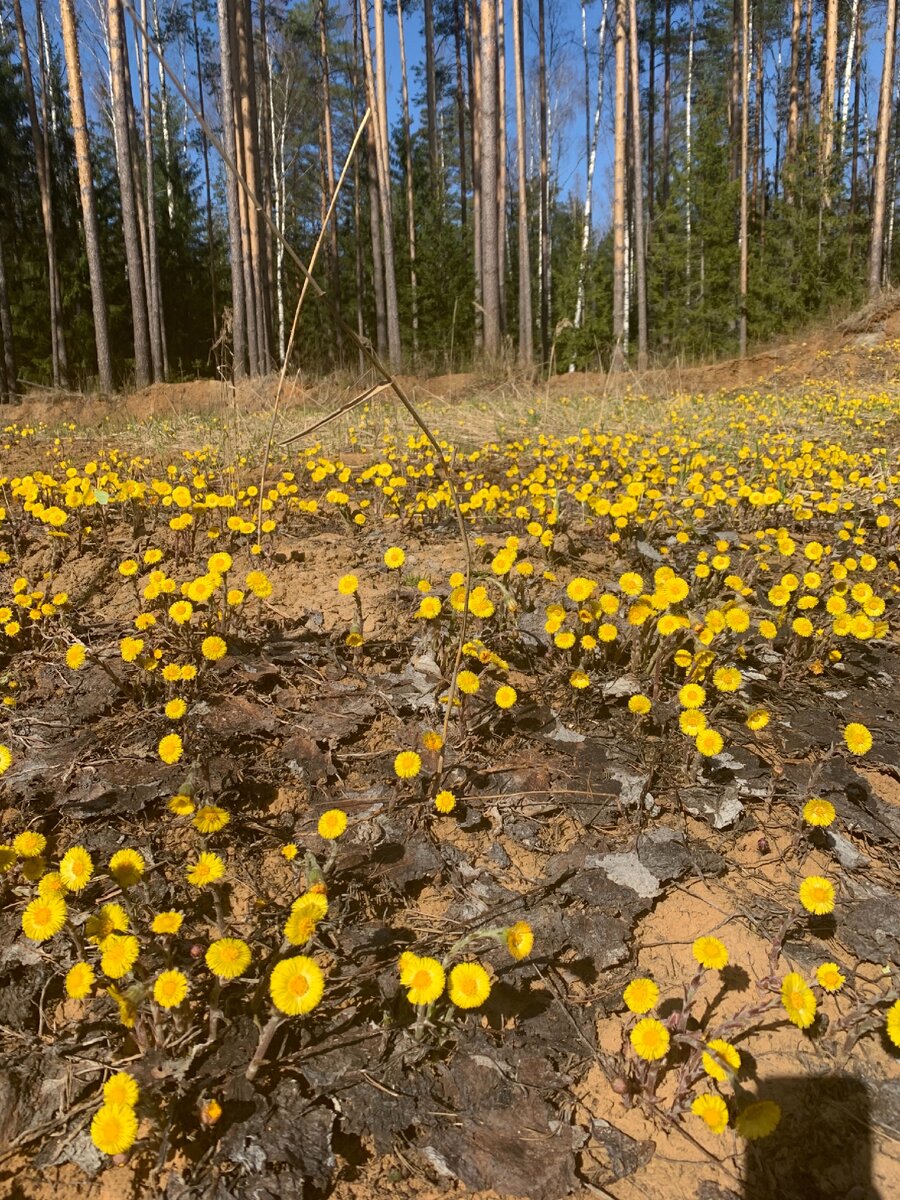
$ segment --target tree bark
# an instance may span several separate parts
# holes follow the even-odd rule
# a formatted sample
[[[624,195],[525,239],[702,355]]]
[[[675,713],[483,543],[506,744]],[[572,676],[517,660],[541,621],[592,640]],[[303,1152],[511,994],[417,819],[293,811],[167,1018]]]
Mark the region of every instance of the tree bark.
[[[99,236],[99,232],[81,68],[73,0],[60,0],[60,8],[74,141],[91,297],[100,390],[108,395],[113,389],[113,382],[108,329],[108,319]]]
[[[239,185],[231,170],[226,169],[225,184],[231,280],[232,314],[233,368],[235,381],[245,378],[247,370],[247,337],[244,286]],[[220,104],[224,146],[233,163],[237,161],[232,79],[231,44],[228,14],[228,0],[217,0],[217,13],[220,49],[221,96]]]
[[[13,6],[22,68],[22,78],[32,137],[46,247],[50,309],[52,376],[54,387],[68,387],[68,366],[62,313],[61,290],[52,206],[50,165],[47,141],[38,116],[25,27],[20,0],[14,0]]]
[[[838,0],[827,0],[826,7],[825,51],[823,63],[820,116],[820,157],[823,185],[823,201],[826,207],[830,207],[831,200],[830,189],[831,162],[834,143],[834,109],[837,54],[838,20]]]
[[[625,313],[626,195],[626,86],[627,40],[627,0],[615,0],[615,84],[613,214],[613,337],[614,341],[611,370],[619,370],[624,364]]]
[[[385,283],[383,235],[385,231],[382,219],[383,207],[381,198],[382,178],[378,107],[374,80],[366,0],[359,0],[359,21],[362,37],[362,54],[367,104],[373,116],[367,126],[368,176],[370,203],[370,226],[373,254],[373,289],[375,293],[376,335],[379,356],[390,356]]]
[[[497,17],[496,0],[480,0],[481,34],[480,39],[481,91],[481,186],[484,201],[481,214],[482,246],[482,295],[484,351],[488,359],[497,359],[500,351],[499,286],[498,267],[498,210],[496,201],[498,184],[497,137]]]
[[[208,258],[210,279],[212,318],[212,341],[215,342],[218,336],[218,306],[215,258],[214,234],[208,140],[204,129],[201,124],[201,144],[204,172],[206,222]],[[203,79],[201,65],[197,11],[197,0],[191,0],[193,33],[198,99],[202,123],[206,121]],[[170,221],[173,214],[170,210]]]
[[[787,143],[785,161],[785,166],[790,168],[796,160],[798,148],[799,126],[799,76],[801,13],[801,0],[792,0],[792,9],[790,39],[791,48],[789,82],[789,100],[787,130]],[[792,202],[791,188],[787,185],[785,192],[788,202]]]
[[[402,358],[396,279],[389,150],[384,19],[384,0],[374,0],[373,13],[375,28],[375,77],[377,103],[373,113],[376,119],[379,160],[379,194],[382,222],[382,250],[384,266],[385,300],[389,360],[394,369],[400,366]],[[367,15],[363,24],[365,40],[368,27]]]
[[[662,180],[661,193],[661,203],[664,208],[668,200],[669,186],[671,119],[671,0],[665,0],[664,62],[663,103],[663,122],[661,154],[662,158],[661,165]]]
[[[546,365],[549,361],[550,345],[550,310],[549,297],[550,275],[549,190],[548,124],[549,120],[547,85],[545,6],[544,0],[538,0],[539,75],[540,135],[540,209],[541,219],[540,242],[540,323],[542,363]]]
[[[17,395],[17,370],[14,351],[13,330],[7,276],[2,239],[0,237],[0,338],[3,354],[2,358],[5,387],[5,400],[10,401]]]
[[[749,0],[741,0],[742,59],[741,71],[740,184],[740,234],[739,297],[739,355],[745,358],[747,349],[748,244],[748,185],[749,115],[749,81],[751,48],[749,44]]]
[[[868,272],[869,296],[873,298],[881,291],[884,239],[885,212],[887,200],[888,157],[890,142],[894,69],[896,14],[896,0],[887,0],[883,64],[879,100],[876,140],[875,166],[873,186],[873,210]]]
[[[406,195],[408,252],[410,265],[411,314],[413,347],[414,353],[418,354],[418,336],[419,328],[417,278],[416,271],[416,239],[411,128],[402,5],[402,0],[397,0],[398,35],[401,65],[401,83],[404,138],[404,152]]]
[[[151,361],[149,327],[142,256],[131,149],[131,141],[128,119],[126,81],[124,58],[124,21],[120,0],[107,0],[107,13],[111,79],[113,91],[112,101],[116,141],[118,148],[118,167],[124,240],[132,314],[135,366],[135,386],[139,389],[146,387],[151,381]]]
[[[639,62],[636,0],[629,0],[629,44],[632,128],[633,203],[634,243],[634,264],[636,288],[638,339],[638,370],[645,370],[647,365],[647,309],[646,286],[646,249],[643,208],[643,194],[644,190],[640,109],[640,66]]]
[[[466,35],[467,58],[469,70],[472,165],[472,208],[473,236],[472,240],[474,275],[475,332],[474,343],[476,352],[483,347],[483,292],[482,251],[483,247],[482,216],[483,197],[481,175],[481,109],[482,103],[481,70],[479,47],[479,26],[473,17],[473,0],[464,0],[464,15]]]
[[[506,255],[508,230],[507,215],[508,182],[507,175],[507,132],[505,52],[505,0],[499,0],[497,7],[497,51],[496,55],[497,71],[497,150],[498,172],[497,197],[497,262],[499,297],[499,315],[501,338],[506,332],[507,326],[506,303]]]
[[[512,0],[513,18],[513,47],[516,101],[516,143],[518,218],[518,353],[520,366],[529,370],[533,362],[533,341],[531,279],[528,214],[526,146],[527,142],[526,114],[524,80],[524,50],[522,32],[522,0]]]
[[[147,35],[135,34],[140,46],[140,85],[143,126],[148,255],[146,265],[149,281],[149,303],[148,310],[151,344],[151,356],[158,365],[156,377],[167,378],[168,370],[161,288],[157,233],[150,83],[149,41]],[[148,28],[147,0],[141,0],[141,18],[144,28]]]
[[[443,191],[443,183],[440,172],[438,142],[434,39],[433,0],[424,0],[424,16],[427,129],[428,133],[429,160],[432,189],[436,189],[439,201]]]
[[[336,184],[334,168],[334,153],[331,102],[330,68],[326,20],[326,9],[325,0],[320,0],[318,9],[319,41],[321,64],[325,170],[329,204],[334,193]],[[340,282],[337,215],[335,213],[327,233],[329,252],[328,270],[331,281],[332,299],[340,306]],[[343,335],[338,328],[337,335],[339,346],[343,347]]]
[[[459,157],[460,224],[464,237],[467,223],[467,165],[466,142],[466,111],[462,61],[462,25],[459,0],[453,0],[455,61],[456,71],[456,103],[458,127]]]

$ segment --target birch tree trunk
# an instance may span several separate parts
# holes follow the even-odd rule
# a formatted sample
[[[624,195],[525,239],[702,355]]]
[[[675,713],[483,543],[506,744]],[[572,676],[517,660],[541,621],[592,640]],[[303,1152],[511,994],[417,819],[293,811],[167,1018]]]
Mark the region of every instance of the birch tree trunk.
[[[94,188],[80,58],[73,0],[60,0],[61,19],[78,179],[91,297],[100,390],[108,394],[114,390],[109,343],[108,320]]]
[[[852,0],[850,32],[844,67],[840,112],[840,148],[842,152],[846,149],[846,138],[849,115],[851,85],[856,48],[856,43],[859,21],[860,0]]]

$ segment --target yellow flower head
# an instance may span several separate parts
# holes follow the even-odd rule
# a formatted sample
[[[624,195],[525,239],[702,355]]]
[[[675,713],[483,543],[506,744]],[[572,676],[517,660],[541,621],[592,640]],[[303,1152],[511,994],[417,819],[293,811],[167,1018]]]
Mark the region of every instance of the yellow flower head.
[[[245,581],[247,587],[257,598],[266,599],[272,595],[273,587],[272,583],[264,573],[259,571],[253,571],[248,574]]]
[[[814,1022],[817,1006],[815,996],[802,977],[797,973],[793,972],[786,975],[782,981],[781,994],[782,1003],[789,1020],[801,1029],[807,1028]]]
[[[245,972],[251,961],[251,951],[248,944],[240,939],[226,937],[213,941],[206,951],[205,962],[210,971],[220,979],[227,980],[236,978]]]
[[[155,915],[151,924],[151,929],[154,934],[161,935],[172,935],[178,933],[183,922],[183,913],[171,910]]]
[[[458,673],[457,680],[457,686],[460,692],[467,695],[474,694],[479,690],[480,684],[479,678],[474,672],[467,670],[463,670]]]
[[[109,862],[109,869],[116,882],[124,889],[135,885],[142,879],[145,869],[145,862],[143,856],[135,849],[124,849],[114,853]]]
[[[70,968],[65,977],[64,986],[67,996],[73,999],[79,1000],[85,998],[89,993],[95,981],[95,973],[92,966],[87,962],[79,961]]]
[[[181,737],[176,734],[170,734],[163,737],[160,741],[158,747],[158,753],[161,760],[168,765],[172,765],[181,759],[183,752],[183,743]]]
[[[748,1140],[754,1140],[768,1136],[773,1132],[780,1122],[781,1110],[778,1104],[769,1100],[760,1100],[752,1103],[742,1110],[738,1115],[735,1125],[736,1130],[739,1135]]]
[[[459,963],[452,968],[449,977],[448,995],[452,1003],[458,1007],[466,1009],[478,1007],[486,1001],[491,991],[491,983],[487,971],[479,963]]]
[[[416,752],[407,750],[397,754],[394,761],[394,770],[397,777],[401,779],[408,779],[415,778],[420,772],[422,763],[420,755]]]
[[[323,839],[334,840],[340,837],[346,830],[348,821],[347,814],[341,809],[329,809],[319,817],[317,828],[317,832]]]
[[[684,709],[698,709],[702,707],[706,699],[706,693],[703,687],[694,683],[689,683],[682,686],[678,694],[679,702]]]
[[[843,731],[843,737],[848,750],[853,754],[859,756],[866,754],[872,748],[873,740],[871,733],[866,726],[860,723],[853,722],[848,724]]]
[[[189,796],[182,794],[176,794],[168,801],[168,809],[174,814],[178,816],[187,816],[194,812],[195,807]]]
[[[741,1057],[739,1052],[733,1045],[721,1039],[713,1039],[708,1044],[708,1051],[713,1051],[714,1053],[705,1052],[702,1056],[702,1063],[704,1071],[715,1080],[721,1082],[725,1081],[728,1075],[724,1063],[733,1071],[739,1070],[741,1063]]]
[[[287,843],[282,846],[280,851],[283,857],[288,861],[292,861],[296,859],[299,853],[299,849],[296,843]]]
[[[215,805],[204,805],[197,809],[193,819],[194,826],[202,833],[207,834],[216,833],[222,830],[230,821],[230,815],[227,810]]]
[[[406,559],[405,551],[401,548],[396,546],[392,546],[385,552],[384,559],[385,565],[392,570],[396,570],[403,566]]]
[[[84,847],[76,846],[68,850],[61,860],[59,866],[59,875],[66,888],[71,891],[78,892],[84,889],[90,881],[93,873],[93,863],[90,855]]]
[[[337,590],[341,595],[350,596],[357,592],[359,585],[359,581],[356,575],[352,574],[346,574],[339,579],[337,586]]]
[[[139,1087],[136,1080],[126,1072],[122,1071],[113,1075],[104,1083],[103,1090],[104,1101],[108,1104],[120,1104],[135,1107],[139,1099]]]
[[[277,1010],[289,1016],[303,1015],[310,1012],[320,1003],[324,990],[324,976],[317,962],[308,956],[301,955],[282,960],[273,968],[270,978],[270,996]]]
[[[721,970],[728,964],[729,958],[728,951],[723,942],[717,938],[710,936],[703,936],[696,939],[692,946],[692,953],[695,960],[703,969]]]
[[[25,937],[30,937],[32,942],[45,942],[51,937],[55,937],[66,923],[67,910],[66,901],[59,896],[39,896],[25,907],[22,916],[22,927]]]
[[[118,1155],[126,1152],[130,1149],[137,1137],[138,1121],[134,1110],[131,1106],[122,1104],[103,1104],[95,1114],[91,1123],[91,1138],[98,1150],[107,1155]]]
[[[204,887],[215,883],[225,875],[225,866],[223,861],[217,854],[210,852],[204,852],[199,855],[197,862],[190,866],[187,871],[187,881],[195,887]]]
[[[722,1134],[728,1125],[728,1108],[722,1097],[709,1093],[705,1093],[695,1097],[691,1104],[691,1111],[703,1120],[709,1129],[716,1134]]]
[[[517,695],[515,689],[508,685],[503,685],[498,688],[494,698],[495,704],[500,708],[505,710],[510,708],[516,703]]]
[[[649,697],[641,693],[636,693],[629,698],[628,703],[629,711],[637,715],[645,715],[651,711],[652,703]]]
[[[723,748],[724,742],[720,733],[712,728],[704,728],[696,735],[695,742],[695,746],[699,753],[705,757],[713,757],[720,753]]]
[[[641,1058],[647,1061],[653,1061],[663,1058],[667,1054],[670,1044],[670,1033],[666,1026],[656,1018],[645,1017],[637,1023],[631,1031],[629,1037],[630,1042],[635,1053]]]
[[[75,671],[79,670],[83,666],[86,659],[86,647],[81,643],[75,643],[66,650],[65,661],[68,668]]]
[[[443,814],[448,814],[452,812],[456,806],[456,798],[452,791],[444,789],[436,794],[434,802],[436,810]]]
[[[582,577],[576,577],[567,586],[566,593],[569,599],[576,603],[580,604],[588,600],[597,588],[597,583],[589,579]]]
[[[407,988],[407,998],[411,1004],[418,1006],[431,1004],[440,997],[444,990],[446,981],[445,970],[439,961],[433,958],[414,956],[414,962],[407,961],[401,971],[401,984]]]
[[[139,955],[139,944],[137,938],[131,935],[112,934],[102,942],[101,971],[110,978],[117,979],[129,973]]]
[[[832,803],[822,798],[810,798],[803,807],[803,819],[810,825],[816,827],[826,827],[832,824],[836,815],[835,809]]]
[[[527,922],[521,921],[506,929],[506,945],[511,956],[516,960],[520,960],[530,955],[534,944],[534,934],[532,928]]]
[[[659,988],[653,980],[644,977],[632,980],[623,991],[623,1000],[628,1010],[635,1014],[642,1015],[650,1011],[657,1004],[659,997]]]
[[[569,681],[570,686],[578,690],[583,690],[590,686],[590,676],[582,670],[576,669],[570,674]]]
[[[166,703],[164,710],[166,717],[171,720],[178,720],[183,717],[187,709],[187,704],[182,698],[174,698]]]
[[[719,691],[725,693],[731,693],[736,691],[741,686],[742,678],[740,671],[732,667],[720,668],[715,671],[713,675],[713,685]]]
[[[204,658],[210,661],[216,661],[222,658],[227,652],[227,644],[220,636],[207,636],[201,644],[201,652]]]
[[[769,713],[763,707],[752,711],[748,714],[745,724],[750,730],[755,732],[763,729],[769,724],[770,718]]]
[[[888,1010],[886,1016],[886,1033],[889,1040],[895,1047],[900,1048],[900,1000],[894,1002]]]
[[[14,837],[12,844],[12,849],[18,856],[26,859],[40,857],[46,847],[46,836],[37,832],[28,830]]]
[[[827,992],[834,993],[840,990],[846,979],[835,962],[822,963],[817,969],[816,976],[818,984]]]
[[[808,912],[818,916],[826,915],[832,912],[834,908],[835,896],[834,887],[828,879],[820,876],[808,876],[802,882],[799,889],[799,898],[802,905]]]
[[[129,918],[123,907],[116,903],[109,903],[102,906],[97,913],[90,916],[85,924],[85,933],[89,941],[102,947],[102,943],[113,933],[129,931]]]

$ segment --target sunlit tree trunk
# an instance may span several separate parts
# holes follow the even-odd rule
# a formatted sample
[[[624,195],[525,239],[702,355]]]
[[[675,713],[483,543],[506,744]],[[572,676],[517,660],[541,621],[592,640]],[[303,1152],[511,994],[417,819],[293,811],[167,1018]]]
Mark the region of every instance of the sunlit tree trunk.
[[[527,369],[531,367],[533,360],[533,330],[528,211],[526,150],[527,142],[526,112],[524,82],[524,50],[522,32],[522,0],[512,0],[513,18],[513,47],[516,100],[516,144],[518,219],[518,350],[520,366]]]
[[[796,159],[798,147],[799,125],[799,76],[801,13],[801,0],[792,0],[791,28],[790,33],[790,60],[787,140],[785,166],[790,168]],[[786,197],[790,203],[792,199],[791,189],[786,187]]]
[[[424,0],[425,75],[426,79],[426,109],[431,187],[437,194],[439,203],[443,193],[443,181],[440,169],[437,120],[436,80],[435,75],[434,31],[433,0]]]
[[[749,0],[741,0],[741,18],[742,40],[740,155],[740,222],[739,309],[739,352],[741,357],[746,356],[747,346],[748,245],[748,178],[749,124],[749,84],[751,48],[749,42]]]
[[[671,0],[665,0],[664,62],[663,103],[663,122],[661,156],[662,183],[661,188],[661,202],[664,207],[667,203],[669,190],[671,119]],[[693,20],[691,16],[689,37],[693,37]]]
[[[109,394],[113,389],[113,383],[108,328],[108,319],[90,150],[81,68],[73,0],[60,0],[62,30],[79,187],[91,297],[100,390]]]
[[[615,93],[613,194],[613,345],[612,370],[621,369],[624,359],[626,300],[626,141],[627,4],[625,0],[615,0]]]
[[[544,0],[538,0],[540,143],[540,206],[541,218],[540,241],[540,324],[542,361],[545,365],[549,362],[550,344],[550,242],[549,219],[549,151],[548,147],[549,119],[547,85],[545,6]]]
[[[373,114],[376,119],[379,162],[379,194],[382,222],[382,251],[384,266],[385,308],[390,364],[396,368],[401,364],[402,354],[396,281],[389,150],[384,22],[384,0],[374,0],[373,11],[375,30],[375,88],[377,103]],[[368,24],[367,17],[363,21],[364,35]]]
[[[497,0],[497,119],[496,123],[497,139],[498,180],[497,189],[497,264],[499,295],[499,317],[501,336],[505,334],[507,329],[506,300],[507,199],[508,195],[507,164],[507,132],[505,50],[505,0]]]
[[[868,269],[868,284],[870,297],[875,297],[881,289],[882,283],[885,213],[887,201],[888,156],[890,145],[895,46],[896,0],[887,0],[884,50],[877,125],[875,163],[873,186],[873,209]]]
[[[246,306],[244,290],[242,228],[239,185],[231,169],[226,169],[225,182],[231,280],[232,313],[233,366],[235,381],[244,378],[247,371],[247,350]],[[231,44],[228,14],[228,0],[217,0],[217,12],[220,50],[220,74],[221,78],[220,111],[225,149],[232,162],[237,161],[233,96],[233,68],[231,60]]]
[[[147,232],[147,254],[146,266],[149,279],[149,302],[148,309],[151,343],[151,355],[154,360],[157,378],[168,377],[168,369],[161,287],[156,218],[154,163],[150,93],[149,38],[145,35],[139,35],[140,51],[140,84],[143,127]],[[148,29],[147,0],[141,0],[141,18],[144,28]]]
[[[499,286],[498,269],[498,215],[497,198],[498,176],[497,145],[497,19],[496,0],[480,0],[480,40],[481,105],[480,112],[481,138],[481,187],[483,198],[481,217],[482,249],[482,295],[484,352],[489,359],[497,359],[500,349]]]
[[[456,77],[456,93],[455,98],[457,114],[459,151],[459,174],[460,220],[461,228],[464,236],[467,223],[467,167],[466,134],[465,93],[463,78],[462,51],[463,34],[460,7],[460,0],[453,0],[453,25]]]
[[[634,238],[634,261],[637,308],[638,344],[638,370],[645,370],[647,363],[647,343],[646,250],[644,222],[642,140],[640,110],[640,73],[636,0],[629,0],[629,47],[631,96]]]
[[[691,303],[692,244],[692,205],[693,201],[692,188],[693,179],[692,170],[692,106],[693,92],[694,28],[694,0],[689,0],[689,26],[687,65],[685,92],[685,252],[686,303],[689,307]]]
[[[401,65],[402,101],[404,140],[404,154],[407,218],[407,236],[410,265],[411,313],[413,347],[414,353],[418,354],[418,335],[419,327],[417,277],[416,272],[416,239],[411,128],[403,19],[402,0],[396,0],[397,6],[398,35]]]
[[[837,54],[838,20],[838,0],[826,0],[825,50],[823,64],[820,112],[820,159],[822,175],[822,194],[823,202],[826,207],[831,205],[830,184],[831,163],[834,141],[834,109]]]
[[[239,103],[237,111],[243,152],[242,167],[250,191],[259,198],[261,190],[261,167],[259,151],[258,116],[250,7],[249,0],[238,0],[235,4],[235,54],[239,87],[236,93]],[[265,227],[256,204],[248,200],[246,204],[255,323],[256,353],[259,371],[265,373],[270,369],[270,355],[268,333],[268,301]]]
[[[204,173],[207,244],[211,294],[212,332],[214,342],[218,336],[218,304],[215,259],[214,230],[212,208],[212,198],[208,140],[204,129],[201,124],[200,134]],[[201,66],[199,33],[197,17],[197,0],[191,0],[193,35],[198,98],[201,120],[205,123],[206,117],[203,76]],[[174,217],[173,201],[170,195],[169,201],[170,209],[169,214],[171,223]],[[156,4],[154,0],[154,14],[156,9]],[[171,184],[167,179],[167,188]]]
[[[38,115],[21,0],[14,0],[13,4],[20,54],[23,84],[33,144],[48,268],[52,362],[53,387],[68,387],[68,366],[62,312],[61,289],[52,206],[50,166],[47,140]]]
[[[847,129],[849,118],[851,83],[852,82],[859,22],[860,0],[852,0],[850,28],[844,67],[840,112],[840,148],[843,153],[846,149]]]
[[[332,120],[331,83],[325,0],[320,0],[318,11],[319,47],[321,64],[324,149],[325,171],[329,205],[335,191],[334,150]],[[334,214],[330,223],[327,236],[328,254],[328,268],[332,299],[340,307],[340,278],[338,244],[338,215]],[[343,348],[343,334],[339,328],[337,334],[339,348]]]
[[[384,230],[383,213],[384,209],[381,197],[382,177],[378,106],[373,70],[366,0],[359,0],[359,22],[367,104],[372,114],[366,130],[368,155],[368,174],[373,270],[373,288],[375,295],[376,335],[379,356],[390,357],[385,281],[383,236]]]
[[[124,56],[124,23],[120,0],[107,0],[107,10],[113,114],[118,155],[119,179],[123,230],[132,313],[136,388],[143,388],[151,382],[151,354],[144,274],[133,169],[127,107],[127,89]]]

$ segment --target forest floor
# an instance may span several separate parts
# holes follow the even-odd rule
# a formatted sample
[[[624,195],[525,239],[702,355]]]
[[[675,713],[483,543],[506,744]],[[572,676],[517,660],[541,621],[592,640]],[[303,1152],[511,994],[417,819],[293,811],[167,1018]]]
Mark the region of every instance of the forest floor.
[[[355,394],[351,380],[289,390],[260,496],[260,462],[275,381],[231,391],[207,381],[153,388],[120,401],[32,396],[0,419],[0,1081],[0,1196],[240,1200],[613,1197],[617,1200],[869,1200],[900,1195],[900,1024],[884,1020],[900,993],[900,665],[897,535],[900,524],[900,316],[871,331],[823,335],[745,361],[619,380],[573,374],[544,387],[464,376],[405,381],[447,455],[471,541],[472,587],[464,636],[466,554],[440,462],[405,414],[383,396],[291,446],[277,445]],[[397,962],[406,953],[485,966],[491,990],[481,1006],[411,1005]],[[138,1081],[137,1140],[120,1154],[103,1154],[90,1135],[105,1080],[122,1070]],[[269,1022],[271,972],[299,951],[325,972],[324,996],[309,1013]],[[666,1044],[659,1058],[642,1056],[636,1034],[645,1006],[623,1002],[625,986],[641,977],[659,986],[647,1019]],[[244,940],[252,957],[237,979],[217,983],[205,955],[222,936]],[[64,896],[65,925],[41,941],[22,930],[25,906]],[[328,911],[300,938],[282,936],[293,900],[326,893]],[[736,1070],[705,1071],[700,1054],[717,1037],[740,1052]],[[835,898],[815,916],[797,898],[808,877],[828,879]],[[202,888],[185,879],[201,853],[222,860],[223,880]],[[166,971],[183,972],[190,990],[168,1009],[153,988]],[[754,1102],[775,1102],[781,1118],[769,1136],[752,1138]],[[723,1101],[728,1123],[719,1133],[691,1107],[699,1095]],[[72,846],[90,854],[89,882],[64,888]],[[699,937],[724,943],[728,965],[700,966]],[[790,972],[810,1016],[795,1022],[781,989]],[[338,839],[320,837],[322,814],[338,808],[349,820]],[[107,952],[134,936],[138,959],[120,971]],[[520,921],[535,931],[530,955],[505,936]],[[444,725],[459,646],[465,685]],[[177,934],[152,932],[161,912],[183,914]],[[123,849],[140,855],[129,879],[109,859]],[[91,964],[87,990],[69,986],[75,963]],[[845,977],[835,991],[818,969],[829,962]],[[851,724],[871,732],[870,748],[844,733]],[[399,753],[416,752],[419,767],[397,771]],[[441,813],[434,799],[450,791],[456,807]]]

